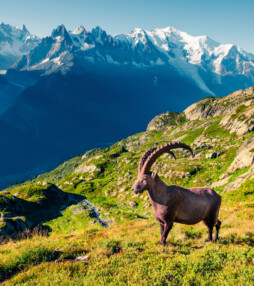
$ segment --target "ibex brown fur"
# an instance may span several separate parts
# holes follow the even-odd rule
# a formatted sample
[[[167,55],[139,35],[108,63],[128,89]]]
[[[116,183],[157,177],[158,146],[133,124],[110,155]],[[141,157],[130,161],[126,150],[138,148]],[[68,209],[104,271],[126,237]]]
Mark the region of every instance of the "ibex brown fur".
[[[183,148],[189,150],[194,157],[193,152],[189,145],[179,142],[175,142],[151,148],[143,155],[140,161],[138,171],[138,179],[135,183],[132,188],[133,193],[138,194],[148,189],[149,196],[156,219],[160,224],[161,230],[161,239],[160,244],[165,245],[168,234],[172,227],[174,222],[191,225],[203,221],[208,229],[208,239],[205,241],[215,241],[218,239],[218,235],[221,223],[218,219],[218,216],[221,203],[221,197],[213,190],[209,187],[197,188],[190,188],[188,189],[173,185],[169,186],[163,183],[155,172],[150,172],[151,167],[158,157],[165,153],[169,153],[175,158],[174,153],[170,150],[178,148]],[[212,233],[214,225],[216,229],[216,233],[214,239],[212,239]]]

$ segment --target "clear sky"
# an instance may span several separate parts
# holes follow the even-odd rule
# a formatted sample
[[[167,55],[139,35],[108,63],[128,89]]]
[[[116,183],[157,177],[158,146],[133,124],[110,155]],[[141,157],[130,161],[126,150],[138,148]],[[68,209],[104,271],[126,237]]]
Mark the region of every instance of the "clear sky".
[[[22,26],[24,23],[30,32],[41,37],[50,34],[53,29],[60,24],[64,24],[68,30],[73,30],[82,24],[88,30],[98,25],[112,35],[120,33],[127,33],[136,27],[145,29],[162,28],[167,26],[171,26],[195,36],[200,35],[206,35],[221,43],[233,43],[238,45],[247,51],[254,53],[254,0],[0,0],[0,22],[6,23],[17,26]]]

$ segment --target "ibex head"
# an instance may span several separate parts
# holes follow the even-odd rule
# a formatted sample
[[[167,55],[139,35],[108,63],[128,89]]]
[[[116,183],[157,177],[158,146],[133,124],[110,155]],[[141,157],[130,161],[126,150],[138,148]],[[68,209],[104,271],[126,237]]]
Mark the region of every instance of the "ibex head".
[[[153,188],[154,183],[155,183],[158,176],[155,172],[151,172],[150,170],[153,164],[156,160],[158,158],[164,153],[168,153],[176,159],[175,155],[174,154],[171,150],[173,149],[182,148],[189,150],[191,153],[193,157],[194,155],[192,149],[187,145],[183,143],[179,142],[172,142],[174,143],[169,143],[161,146],[155,147],[152,148],[145,152],[140,160],[138,170],[138,178],[132,188],[133,193],[138,194],[150,188]]]
[[[152,187],[153,187],[154,183],[156,179],[157,175],[155,172],[151,172],[148,174],[140,174],[138,177],[138,179],[135,183],[132,188],[133,193],[136,194],[142,193],[143,191],[147,190]]]

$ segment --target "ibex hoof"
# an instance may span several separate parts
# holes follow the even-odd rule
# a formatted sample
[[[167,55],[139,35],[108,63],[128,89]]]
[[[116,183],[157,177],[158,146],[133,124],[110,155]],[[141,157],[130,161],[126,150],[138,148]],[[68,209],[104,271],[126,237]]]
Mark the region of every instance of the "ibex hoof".
[[[212,240],[210,239],[206,239],[205,242],[212,242]]]
[[[164,242],[159,242],[158,245],[165,246],[166,246],[166,243]]]

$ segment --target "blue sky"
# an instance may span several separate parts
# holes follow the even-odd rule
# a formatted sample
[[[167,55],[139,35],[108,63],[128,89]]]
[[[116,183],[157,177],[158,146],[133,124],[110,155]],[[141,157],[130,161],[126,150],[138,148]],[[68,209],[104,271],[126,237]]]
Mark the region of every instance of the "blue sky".
[[[88,30],[96,26],[100,26],[110,34],[114,35],[118,33],[127,33],[136,27],[145,29],[162,28],[168,26],[172,26],[193,35],[207,35],[217,41],[223,43],[233,43],[250,52],[254,53],[254,19],[253,15],[254,7],[254,0],[147,0],[39,0],[0,0],[0,22],[6,23],[17,26],[26,25],[29,31],[42,37],[50,34],[53,28],[63,23],[69,31],[83,24]]]

